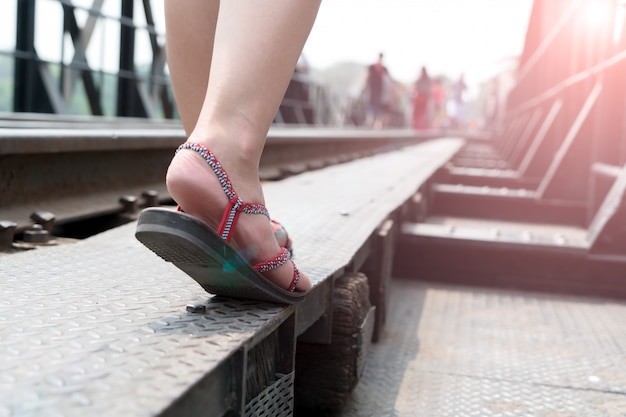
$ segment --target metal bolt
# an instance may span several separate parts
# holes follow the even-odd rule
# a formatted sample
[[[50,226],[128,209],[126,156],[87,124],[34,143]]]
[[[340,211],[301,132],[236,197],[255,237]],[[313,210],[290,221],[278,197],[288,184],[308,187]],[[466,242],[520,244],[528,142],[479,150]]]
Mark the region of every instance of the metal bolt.
[[[32,213],[30,217],[35,223],[40,224],[43,228],[49,232],[52,232],[55,220],[55,216],[53,213],[46,211],[40,210]]]
[[[130,195],[126,195],[119,198],[120,205],[121,204],[124,208],[124,212],[129,213],[133,213],[137,212],[138,208],[137,198],[134,196]]]
[[[3,249],[10,248],[12,244],[14,238],[14,234],[17,224],[10,221],[2,220],[0,223],[0,250]]]
[[[144,198],[145,206],[148,207],[152,207],[157,206],[159,205],[158,192],[155,190],[147,190],[142,193],[142,197]]]
[[[49,232],[43,228],[42,224],[33,224],[30,229],[24,231],[23,235],[23,239],[25,242],[38,243],[44,243],[48,241],[50,237]]]

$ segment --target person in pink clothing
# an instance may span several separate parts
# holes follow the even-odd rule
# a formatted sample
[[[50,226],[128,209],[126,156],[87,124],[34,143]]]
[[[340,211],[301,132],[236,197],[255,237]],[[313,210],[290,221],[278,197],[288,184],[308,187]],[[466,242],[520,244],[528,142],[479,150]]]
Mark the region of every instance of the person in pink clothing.
[[[431,126],[437,128],[441,128],[444,121],[445,113],[444,115],[445,103],[445,93],[441,83],[440,79],[437,78],[433,80],[431,91],[432,105],[432,119]]]
[[[431,87],[432,83],[425,67],[422,67],[420,75],[414,85],[412,96],[412,127],[415,129],[426,129],[430,127],[429,114],[429,106],[431,98]]]

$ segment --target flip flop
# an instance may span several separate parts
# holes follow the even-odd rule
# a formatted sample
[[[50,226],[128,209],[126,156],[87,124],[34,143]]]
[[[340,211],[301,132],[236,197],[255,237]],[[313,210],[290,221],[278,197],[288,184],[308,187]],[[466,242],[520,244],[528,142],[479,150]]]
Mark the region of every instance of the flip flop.
[[[135,235],[139,241],[163,259],[172,263],[195,280],[207,291],[213,294],[231,297],[291,304],[302,301],[307,293],[296,289],[300,274],[290,257],[289,250],[283,246],[277,256],[255,265],[250,264],[244,251],[239,251],[231,240],[240,213],[265,215],[270,220],[269,214],[263,204],[243,202],[234,190],[227,174],[211,151],[203,145],[195,143],[185,143],[178,148],[177,152],[184,149],[193,150],[202,156],[217,176],[229,201],[217,231],[202,221],[182,211],[160,208],[147,208],[140,214]],[[279,267],[288,262],[292,262],[294,271],[289,288],[283,289],[261,274]]]

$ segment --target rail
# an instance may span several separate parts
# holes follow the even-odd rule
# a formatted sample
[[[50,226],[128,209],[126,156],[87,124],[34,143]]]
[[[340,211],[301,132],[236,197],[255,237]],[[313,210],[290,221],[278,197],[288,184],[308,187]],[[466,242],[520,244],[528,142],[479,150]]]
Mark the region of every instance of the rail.
[[[132,213],[144,207],[170,201],[164,185],[164,174],[175,148],[186,139],[179,122],[138,119],[115,119],[84,117],[63,118],[38,115],[22,116],[0,119],[0,175],[1,183],[0,204],[1,240],[6,245],[46,217],[45,229],[50,232],[56,227],[82,220],[122,213]],[[309,129],[274,126],[270,132],[261,164],[262,179],[268,181],[416,143],[434,137],[435,133],[421,134],[407,130],[378,132],[361,129]]]

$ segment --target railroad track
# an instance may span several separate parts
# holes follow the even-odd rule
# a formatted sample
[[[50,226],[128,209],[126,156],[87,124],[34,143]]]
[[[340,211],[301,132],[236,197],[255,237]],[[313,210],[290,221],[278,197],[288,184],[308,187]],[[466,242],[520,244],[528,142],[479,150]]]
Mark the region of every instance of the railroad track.
[[[113,119],[86,117],[65,117],[42,115],[14,115],[0,117],[0,250],[8,248],[17,240],[37,243],[46,242],[51,234],[56,236],[89,234],[93,226],[86,223],[98,219],[103,227],[120,222],[119,215],[131,216],[142,208],[171,202],[164,183],[164,174],[175,148],[186,139],[183,129],[178,121],[153,121],[142,119]],[[394,149],[438,136],[440,132],[417,132],[406,130],[376,131],[361,129],[343,129],[311,127],[289,127],[276,125],[270,131],[261,163],[262,180],[269,181]]]

